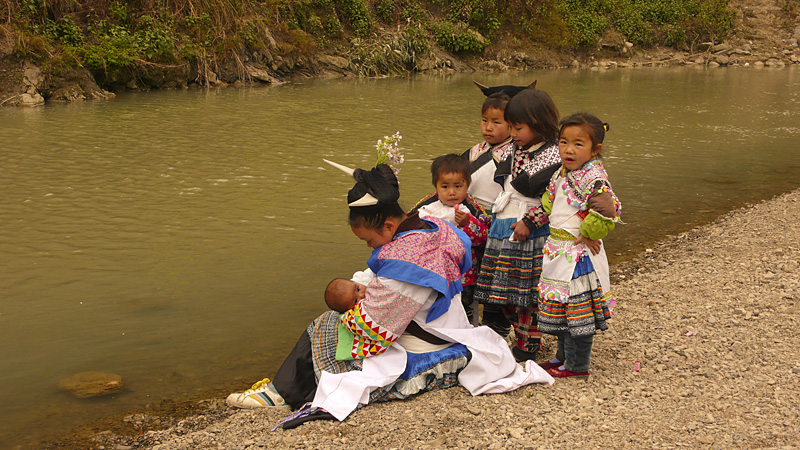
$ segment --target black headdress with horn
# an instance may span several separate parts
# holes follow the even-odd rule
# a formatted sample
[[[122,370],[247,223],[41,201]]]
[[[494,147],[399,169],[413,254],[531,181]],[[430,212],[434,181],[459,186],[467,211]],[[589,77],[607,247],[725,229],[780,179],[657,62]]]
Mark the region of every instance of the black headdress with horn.
[[[386,164],[380,164],[371,170],[357,169],[353,169],[334,162],[322,159],[327,163],[352,176],[356,180],[356,184],[348,192],[348,206],[352,207],[374,206],[380,204],[396,203],[399,198],[399,183],[391,167]]]
[[[538,80],[534,80],[530,85],[526,86],[522,86],[504,85],[500,86],[488,87],[479,83],[475,80],[474,82],[479,88],[483,93],[487,97],[494,94],[498,93],[502,93],[512,97],[520,92],[525,89],[535,89],[537,81]]]
[[[348,192],[348,205],[352,207],[394,203],[400,198],[399,185],[396,177],[391,167],[385,164],[380,164],[368,171],[361,169],[354,169],[353,176],[357,183]]]

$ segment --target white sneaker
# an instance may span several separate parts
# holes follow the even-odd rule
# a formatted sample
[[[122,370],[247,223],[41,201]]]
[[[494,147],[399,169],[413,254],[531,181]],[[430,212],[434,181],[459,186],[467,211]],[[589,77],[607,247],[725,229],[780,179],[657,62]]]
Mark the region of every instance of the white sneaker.
[[[229,395],[226,400],[228,405],[244,409],[252,409],[266,407],[277,407],[286,405],[284,400],[274,387],[269,378],[265,378],[254,384],[249,390],[242,393],[234,393]]]

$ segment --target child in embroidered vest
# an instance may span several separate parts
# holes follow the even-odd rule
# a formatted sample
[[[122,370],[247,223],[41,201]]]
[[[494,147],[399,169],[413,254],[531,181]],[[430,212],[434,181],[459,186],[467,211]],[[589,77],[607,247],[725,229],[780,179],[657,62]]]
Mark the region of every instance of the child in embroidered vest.
[[[568,117],[561,122],[559,145],[562,167],[554,174],[546,192],[542,198],[543,207],[549,218],[551,233],[545,246],[540,286],[539,331],[559,337],[556,357],[541,365],[554,377],[588,377],[593,339],[596,331],[608,329],[606,321],[611,317],[610,305],[612,301],[610,293],[609,268],[602,240],[620,221],[621,204],[613,192],[600,154],[608,125],[591,114],[579,113]]]
[[[472,181],[467,192],[474,197],[485,210],[489,211],[501,188],[494,180],[494,172],[498,163],[503,160],[511,153],[513,146],[508,123],[504,119],[505,108],[511,96],[504,91],[500,91],[488,96],[483,103],[481,114],[481,131],[484,141],[473,146],[462,155],[468,159],[470,163]]]
[[[324,296],[326,304],[329,309],[342,313],[354,308],[357,302],[365,297],[366,293],[366,286],[355,281],[342,278],[335,278],[327,285]]]
[[[498,163],[506,158],[513,149],[513,142],[511,138],[508,123],[504,120],[505,108],[510,98],[525,87],[515,86],[504,86],[493,88],[478,85],[482,90],[495,89],[494,93],[487,94],[481,109],[481,131],[484,141],[475,145],[462,155],[470,161],[471,175],[472,180],[467,192],[474,197],[486,211],[491,211],[492,204],[501,190],[501,186],[494,181],[494,174]],[[505,338],[510,332],[511,324],[505,316],[502,310],[498,305],[484,304],[480,323],[489,327]],[[473,246],[474,267],[479,269],[486,246]]]
[[[492,206],[493,219],[476,285],[475,297],[482,303],[499,305],[513,325],[517,341],[512,351],[518,361],[534,359],[541,345],[541,335],[537,328],[539,276],[541,272],[542,251],[549,232],[546,216],[541,207],[541,196],[545,191],[551,176],[561,164],[558,149],[558,110],[547,92],[528,87],[510,99],[505,111],[505,118],[511,127],[510,133],[515,144],[510,155],[498,164],[494,177],[502,182],[502,189]]]
[[[464,158],[455,154],[450,154],[436,157],[431,166],[432,181],[436,191],[422,199],[409,212],[418,211],[421,218],[430,216],[445,220],[465,232],[472,242],[472,268],[463,275],[462,280],[463,289],[461,298],[468,318],[473,325],[477,325],[477,303],[473,301],[473,291],[479,265],[475,262],[478,255],[476,247],[480,248],[485,244],[490,222],[490,218],[476,200],[468,194],[468,188],[471,184],[470,167],[469,162]]]

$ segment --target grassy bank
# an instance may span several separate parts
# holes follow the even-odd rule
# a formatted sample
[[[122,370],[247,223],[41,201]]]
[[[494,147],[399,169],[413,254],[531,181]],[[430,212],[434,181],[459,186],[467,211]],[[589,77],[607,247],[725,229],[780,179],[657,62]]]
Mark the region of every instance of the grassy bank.
[[[257,64],[280,76],[292,71],[297,63],[323,53],[345,58],[348,70],[358,75],[367,76],[418,71],[420,58],[434,49],[457,55],[490,55],[499,51],[541,49],[564,53],[592,49],[604,42],[624,40],[641,47],[661,45],[690,50],[696,43],[723,40],[734,25],[735,14],[726,0],[297,0],[53,0],[1,0],[0,5],[0,55],[33,61],[49,73],[79,67],[88,69],[101,87],[113,90],[126,85],[142,71],[190,67],[197,84],[215,83],[217,76],[228,82],[248,79],[247,64]]]

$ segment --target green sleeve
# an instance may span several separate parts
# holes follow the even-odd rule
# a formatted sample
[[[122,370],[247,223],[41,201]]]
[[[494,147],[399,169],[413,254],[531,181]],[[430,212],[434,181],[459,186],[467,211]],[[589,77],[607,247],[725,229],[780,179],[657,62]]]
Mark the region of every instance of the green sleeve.
[[[551,214],[552,210],[552,204],[550,201],[549,196],[549,192],[546,190],[542,197],[542,205],[545,212],[548,216]]]
[[[338,333],[337,337],[336,354],[335,359],[338,361],[353,360],[352,353],[354,340],[355,336],[343,323],[339,322],[337,328]]]
[[[609,232],[615,228],[615,220],[607,218],[593,211],[591,211],[582,222],[579,228],[580,234],[594,240],[601,239],[605,237]]]

